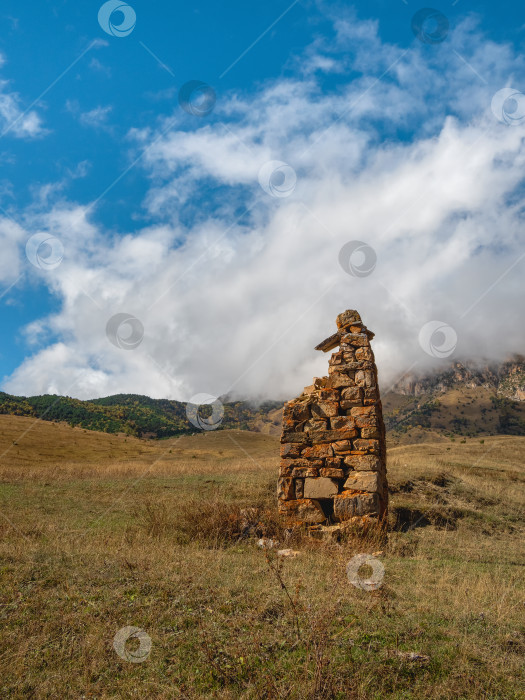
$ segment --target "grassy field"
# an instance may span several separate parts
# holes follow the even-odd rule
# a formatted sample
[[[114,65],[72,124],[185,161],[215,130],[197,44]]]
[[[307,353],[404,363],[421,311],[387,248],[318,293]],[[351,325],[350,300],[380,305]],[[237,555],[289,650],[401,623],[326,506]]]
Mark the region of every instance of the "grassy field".
[[[279,441],[272,436],[235,431],[222,431],[157,442],[94,433],[19,417],[0,416],[0,614],[1,618],[0,689],[1,698],[254,698],[446,699],[477,698],[505,700],[524,698],[525,602],[523,579],[525,437],[494,437],[392,447],[388,463],[391,490],[390,529],[387,541],[373,531],[362,541],[350,534],[343,543],[323,542],[298,533],[289,539],[275,516],[275,489]],[[373,553],[386,572],[381,587],[368,592],[349,584],[345,566],[356,553]],[[122,659],[114,649],[115,634],[129,625],[145,630],[142,663]],[[286,560],[256,545],[261,533],[300,553]],[[128,654],[139,654],[137,639],[128,641]]]

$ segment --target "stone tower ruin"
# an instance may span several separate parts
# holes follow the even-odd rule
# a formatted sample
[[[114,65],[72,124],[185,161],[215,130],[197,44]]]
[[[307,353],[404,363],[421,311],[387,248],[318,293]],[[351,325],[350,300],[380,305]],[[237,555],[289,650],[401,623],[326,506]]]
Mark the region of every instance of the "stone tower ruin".
[[[279,512],[292,523],[325,524],[355,520],[379,519],[386,515],[388,500],[386,470],[385,430],[377,381],[377,372],[370,341],[375,335],[363,325],[359,312],[349,309],[337,317],[337,332],[319,344],[315,349],[327,352],[336,348],[329,361],[329,376],[314,379],[313,384],[305,388],[301,396],[288,402],[284,405],[280,469],[278,485]]]

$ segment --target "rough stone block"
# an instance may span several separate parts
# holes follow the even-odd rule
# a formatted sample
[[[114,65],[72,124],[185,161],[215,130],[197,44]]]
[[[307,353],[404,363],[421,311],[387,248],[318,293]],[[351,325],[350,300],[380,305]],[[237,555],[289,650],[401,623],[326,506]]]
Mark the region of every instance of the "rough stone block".
[[[349,400],[341,400],[340,403],[340,409],[348,414],[350,409],[356,406],[357,403],[361,404],[361,401],[358,402]]]
[[[359,313],[355,310],[347,310],[337,316],[336,322],[338,329],[340,329],[353,324],[362,325],[362,320]]]
[[[356,426],[356,422],[353,417],[349,416],[338,416],[330,419],[330,426],[332,430],[353,430]]]
[[[319,468],[314,466],[310,467],[295,467],[292,471],[292,476],[295,478],[299,478],[312,477],[314,478],[319,476]]]
[[[332,374],[329,378],[329,387],[334,388],[338,388],[351,387],[355,386],[354,378],[349,374]]]
[[[369,340],[367,334],[363,333],[346,333],[341,336],[341,343],[346,345],[350,345],[354,347],[369,347]]]
[[[351,415],[355,418],[369,418],[378,416],[375,407],[368,407],[362,406],[360,407],[354,407],[351,411]]]
[[[283,430],[288,432],[292,432],[298,429],[299,429],[296,423],[293,419],[289,418],[284,418],[283,416]]]
[[[294,480],[295,482],[295,495],[296,499],[302,499],[304,496],[304,479],[299,478]]]
[[[279,468],[279,477],[291,477],[292,475],[293,468],[289,466],[282,466],[282,464]]]
[[[290,419],[296,423],[304,422],[310,418],[310,405],[303,400],[299,401],[295,400],[285,404],[283,410],[283,420]]]
[[[383,466],[380,457],[370,454],[368,455],[351,455],[344,457],[344,464],[354,470],[359,471],[382,471]]]
[[[336,479],[340,479],[344,478],[344,471],[340,468],[333,468],[328,466],[320,469],[319,473],[321,477],[324,477]]]
[[[333,443],[332,448],[335,454],[346,454],[352,452],[352,444],[351,440],[340,440]]]
[[[372,387],[364,388],[364,403],[369,402],[368,405],[372,402],[380,404],[379,399],[379,392],[376,386]]]
[[[340,392],[336,389],[322,389],[318,393],[318,398],[322,401],[338,402],[340,397]]]
[[[340,430],[328,430],[313,432],[310,435],[313,443],[324,443],[337,442],[343,440],[349,440],[357,436],[358,433],[356,429],[344,429]]]
[[[279,502],[279,513],[288,520],[296,522],[313,523],[322,523],[327,519],[319,502],[314,500],[304,498],[295,500]]]
[[[359,405],[362,399],[363,393],[362,389],[354,386],[355,387],[346,387],[341,390],[341,399],[347,401],[356,401],[355,405]]]
[[[290,500],[295,499],[295,488],[294,479],[287,477],[283,477],[278,480],[278,498],[281,500]]]
[[[329,367],[330,365],[334,365],[341,364],[344,360],[343,356],[344,352],[343,351],[339,351],[337,352],[332,354],[331,358],[329,360]]]
[[[339,373],[345,375],[354,376],[354,374],[357,370],[362,369],[361,363],[355,362],[339,364],[329,366],[329,376],[335,375]]]
[[[295,443],[285,443],[280,445],[280,456],[282,457],[295,458],[300,456],[302,445]]]
[[[369,347],[361,347],[355,350],[355,354],[356,360],[364,360],[374,362],[374,355],[372,349]]]
[[[288,468],[292,469],[298,467],[303,467],[307,468],[312,466],[306,459],[298,458],[281,458],[280,463],[281,468]]]
[[[369,439],[373,438],[374,439],[380,439],[380,430],[376,425],[371,427],[365,427],[361,428],[360,433],[362,438]]]
[[[380,473],[376,471],[358,471],[350,474],[344,484],[344,488],[347,489],[363,491],[372,493],[380,491]]]
[[[328,426],[328,419],[322,420],[316,419],[314,420],[312,419],[304,424],[304,431],[309,434],[314,431],[325,430]]]
[[[333,497],[338,493],[339,487],[338,482],[330,478],[320,477],[318,478],[306,478],[304,484],[304,497],[314,499],[325,499]]]
[[[377,514],[379,509],[379,499],[377,493],[369,494],[357,494],[351,490],[340,494],[334,497],[334,519],[340,522],[348,520],[353,517],[371,514]]]
[[[352,408],[350,414],[353,418],[355,422],[355,426],[359,428],[375,427],[378,425],[379,417],[374,413],[367,415],[354,415],[355,408]],[[364,407],[361,410],[375,411],[375,406],[370,406],[368,407]]]
[[[323,419],[324,418],[328,418],[333,416],[337,416],[339,407],[338,401],[317,401],[316,403],[312,404],[311,409],[313,418],[315,417]]]
[[[334,458],[336,457],[332,458],[329,458],[325,459],[325,467],[331,469],[340,469],[341,467],[341,463],[342,461],[340,457]]]
[[[369,452],[375,454],[379,454],[380,450],[380,445],[378,440],[372,439],[355,439],[353,442],[354,449],[358,451]]]
[[[304,448],[301,454],[302,458],[309,459],[322,459],[333,456],[333,450],[331,444],[322,444],[320,445],[315,445],[308,447]]]
[[[281,443],[296,443],[307,444],[309,441],[308,435],[302,432],[295,432],[283,432],[281,439]]]
[[[376,381],[375,373],[371,370],[360,370],[355,372],[355,385],[361,387],[365,388],[369,388],[375,386],[377,382]]]

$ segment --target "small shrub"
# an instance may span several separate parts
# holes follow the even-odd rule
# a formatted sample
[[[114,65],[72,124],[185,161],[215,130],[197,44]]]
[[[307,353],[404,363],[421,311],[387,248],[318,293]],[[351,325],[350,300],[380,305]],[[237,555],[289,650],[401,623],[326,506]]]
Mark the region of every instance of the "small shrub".
[[[165,503],[153,503],[148,500],[144,504],[136,513],[139,526],[143,528],[150,537],[159,537],[173,531],[174,527],[174,522],[170,512]]]
[[[210,499],[205,499],[193,497],[169,507],[164,503],[156,503],[146,502],[137,514],[139,523],[149,536],[156,537],[172,535],[183,544],[196,540],[214,547],[221,547],[252,537],[266,537],[280,539],[284,537],[284,530],[278,518],[277,512],[261,504],[252,504],[244,505],[226,500],[218,495]]]

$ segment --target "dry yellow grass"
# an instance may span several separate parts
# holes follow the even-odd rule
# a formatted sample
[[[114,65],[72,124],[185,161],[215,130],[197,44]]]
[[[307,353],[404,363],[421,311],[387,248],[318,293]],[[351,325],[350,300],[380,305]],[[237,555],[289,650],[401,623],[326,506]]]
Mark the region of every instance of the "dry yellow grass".
[[[39,423],[25,434],[31,419],[0,416],[0,538],[1,696],[12,698],[309,698],[401,699],[484,698],[503,700],[523,698],[523,656],[525,652],[523,573],[524,438],[494,438],[397,447],[389,451],[392,524],[398,522],[379,558],[386,570],[383,585],[372,593],[353,587],[346,578],[345,565],[355,553],[377,551],[378,542],[350,540],[338,546],[307,539],[291,543],[301,556],[281,563],[257,547],[253,538],[239,539],[236,526],[240,508],[274,509],[278,441],[273,437],[230,430],[155,443]],[[122,660],[112,647],[116,631],[128,625],[140,626],[152,639],[151,655],[141,664]],[[232,525],[228,542],[214,536],[214,527]]]
[[[247,433],[239,430],[209,432],[158,441],[89,431],[59,423],[53,423],[21,417],[0,414],[0,479],[51,479],[86,478],[103,475],[107,477],[138,477],[143,474],[160,475],[207,473],[266,470],[270,459],[275,466],[277,439],[270,435],[249,433],[249,452],[244,445]]]

